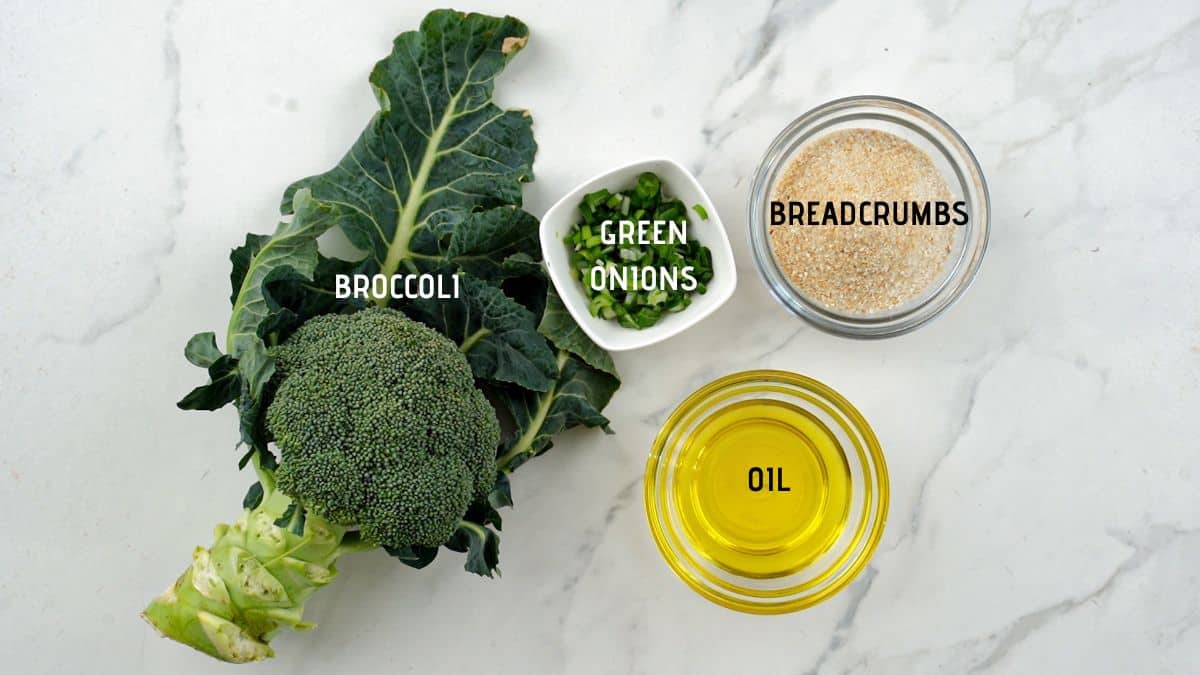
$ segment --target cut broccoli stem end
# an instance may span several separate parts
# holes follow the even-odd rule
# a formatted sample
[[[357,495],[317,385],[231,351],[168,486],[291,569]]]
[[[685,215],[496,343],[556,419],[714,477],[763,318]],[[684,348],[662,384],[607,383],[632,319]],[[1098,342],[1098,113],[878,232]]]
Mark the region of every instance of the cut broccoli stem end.
[[[292,500],[275,489],[272,473],[256,465],[264,492],[261,502],[231,525],[217,525],[211,548],[196,547],[191,564],[172,586],[150,602],[142,616],[163,635],[221,660],[236,663],[258,661],[275,655],[268,642],[282,628],[301,630],[313,627],[302,619],[305,602],[315,591],[337,577],[336,560],[345,552],[370,548],[356,534],[309,513],[301,535],[275,525]]]

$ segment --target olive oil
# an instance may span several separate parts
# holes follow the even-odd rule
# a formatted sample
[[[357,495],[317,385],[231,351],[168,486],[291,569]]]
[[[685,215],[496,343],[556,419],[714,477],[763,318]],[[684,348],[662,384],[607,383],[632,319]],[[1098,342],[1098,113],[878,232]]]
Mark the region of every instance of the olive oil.
[[[851,502],[850,469],[843,449],[828,428],[810,412],[782,400],[756,399],[734,403],[720,409],[697,425],[682,443],[673,497],[687,537],[699,552],[726,571],[750,578],[771,578],[795,573],[829,550],[845,526]]]
[[[779,614],[809,607],[838,593],[866,567],[881,538],[887,519],[889,490],[886,466],[880,445],[866,420],[848,401],[831,388],[804,375],[776,370],[755,370],[727,375],[692,392],[666,419],[648,456],[644,493],[649,529],[667,565],[701,596],[727,608],[759,614]]]

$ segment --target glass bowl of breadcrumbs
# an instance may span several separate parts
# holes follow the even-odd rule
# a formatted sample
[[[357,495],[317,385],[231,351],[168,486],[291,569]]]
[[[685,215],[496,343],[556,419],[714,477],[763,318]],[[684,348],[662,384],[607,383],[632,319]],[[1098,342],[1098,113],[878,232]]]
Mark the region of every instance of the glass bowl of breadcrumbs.
[[[753,179],[749,208],[751,241],[758,269],[771,292],[787,309],[825,331],[846,337],[883,338],[910,332],[937,317],[964,294],[977,273],[987,245],[990,214],[989,192],[979,163],[961,136],[938,116],[910,102],[887,97],[861,96],[834,100],[809,111],[787,126],[770,145]]]

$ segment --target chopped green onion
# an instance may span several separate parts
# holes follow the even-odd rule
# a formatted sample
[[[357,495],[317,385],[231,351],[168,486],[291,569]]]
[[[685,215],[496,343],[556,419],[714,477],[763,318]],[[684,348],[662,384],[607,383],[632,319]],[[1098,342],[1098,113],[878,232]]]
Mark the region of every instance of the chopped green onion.
[[[642,329],[654,325],[667,313],[681,312],[691,305],[693,293],[705,293],[713,275],[711,251],[692,237],[685,242],[657,243],[622,242],[604,243],[602,236],[602,223],[609,220],[614,228],[620,220],[683,222],[688,221],[688,213],[683,201],[666,196],[661,178],[647,171],[639,175],[632,189],[615,192],[603,189],[585,195],[579,206],[580,220],[564,240],[570,250],[570,265],[583,283],[590,314],[632,329]],[[668,274],[678,281],[674,286],[660,282],[653,288],[641,288],[641,272],[643,268],[655,268],[657,278]],[[608,288],[595,290],[590,287],[590,276],[596,267],[602,268]],[[688,280],[678,271],[689,266],[697,286],[693,291],[682,290]],[[706,222],[709,217],[703,206],[698,203],[691,208]],[[619,238],[619,230],[608,235]],[[624,283],[612,283],[615,277]]]

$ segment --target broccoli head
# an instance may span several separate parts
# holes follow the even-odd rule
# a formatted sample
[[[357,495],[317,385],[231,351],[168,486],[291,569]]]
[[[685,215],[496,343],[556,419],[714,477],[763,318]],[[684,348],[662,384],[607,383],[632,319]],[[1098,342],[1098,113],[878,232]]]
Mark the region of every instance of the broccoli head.
[[[282,457],[276,473],[277,487],[306,508],[340,525],[357,527],[367,542],[394,547],[411,545],[438,546],[449,539],[473,500],[486,496],[496,477],[495,455],[500,432],[494,409],[474,383],[470,367],[456,345],[446,337],[392,309],[373,308],[346,315],[322,315],[309,320],[273,352],[280,380],[265,420]]]

